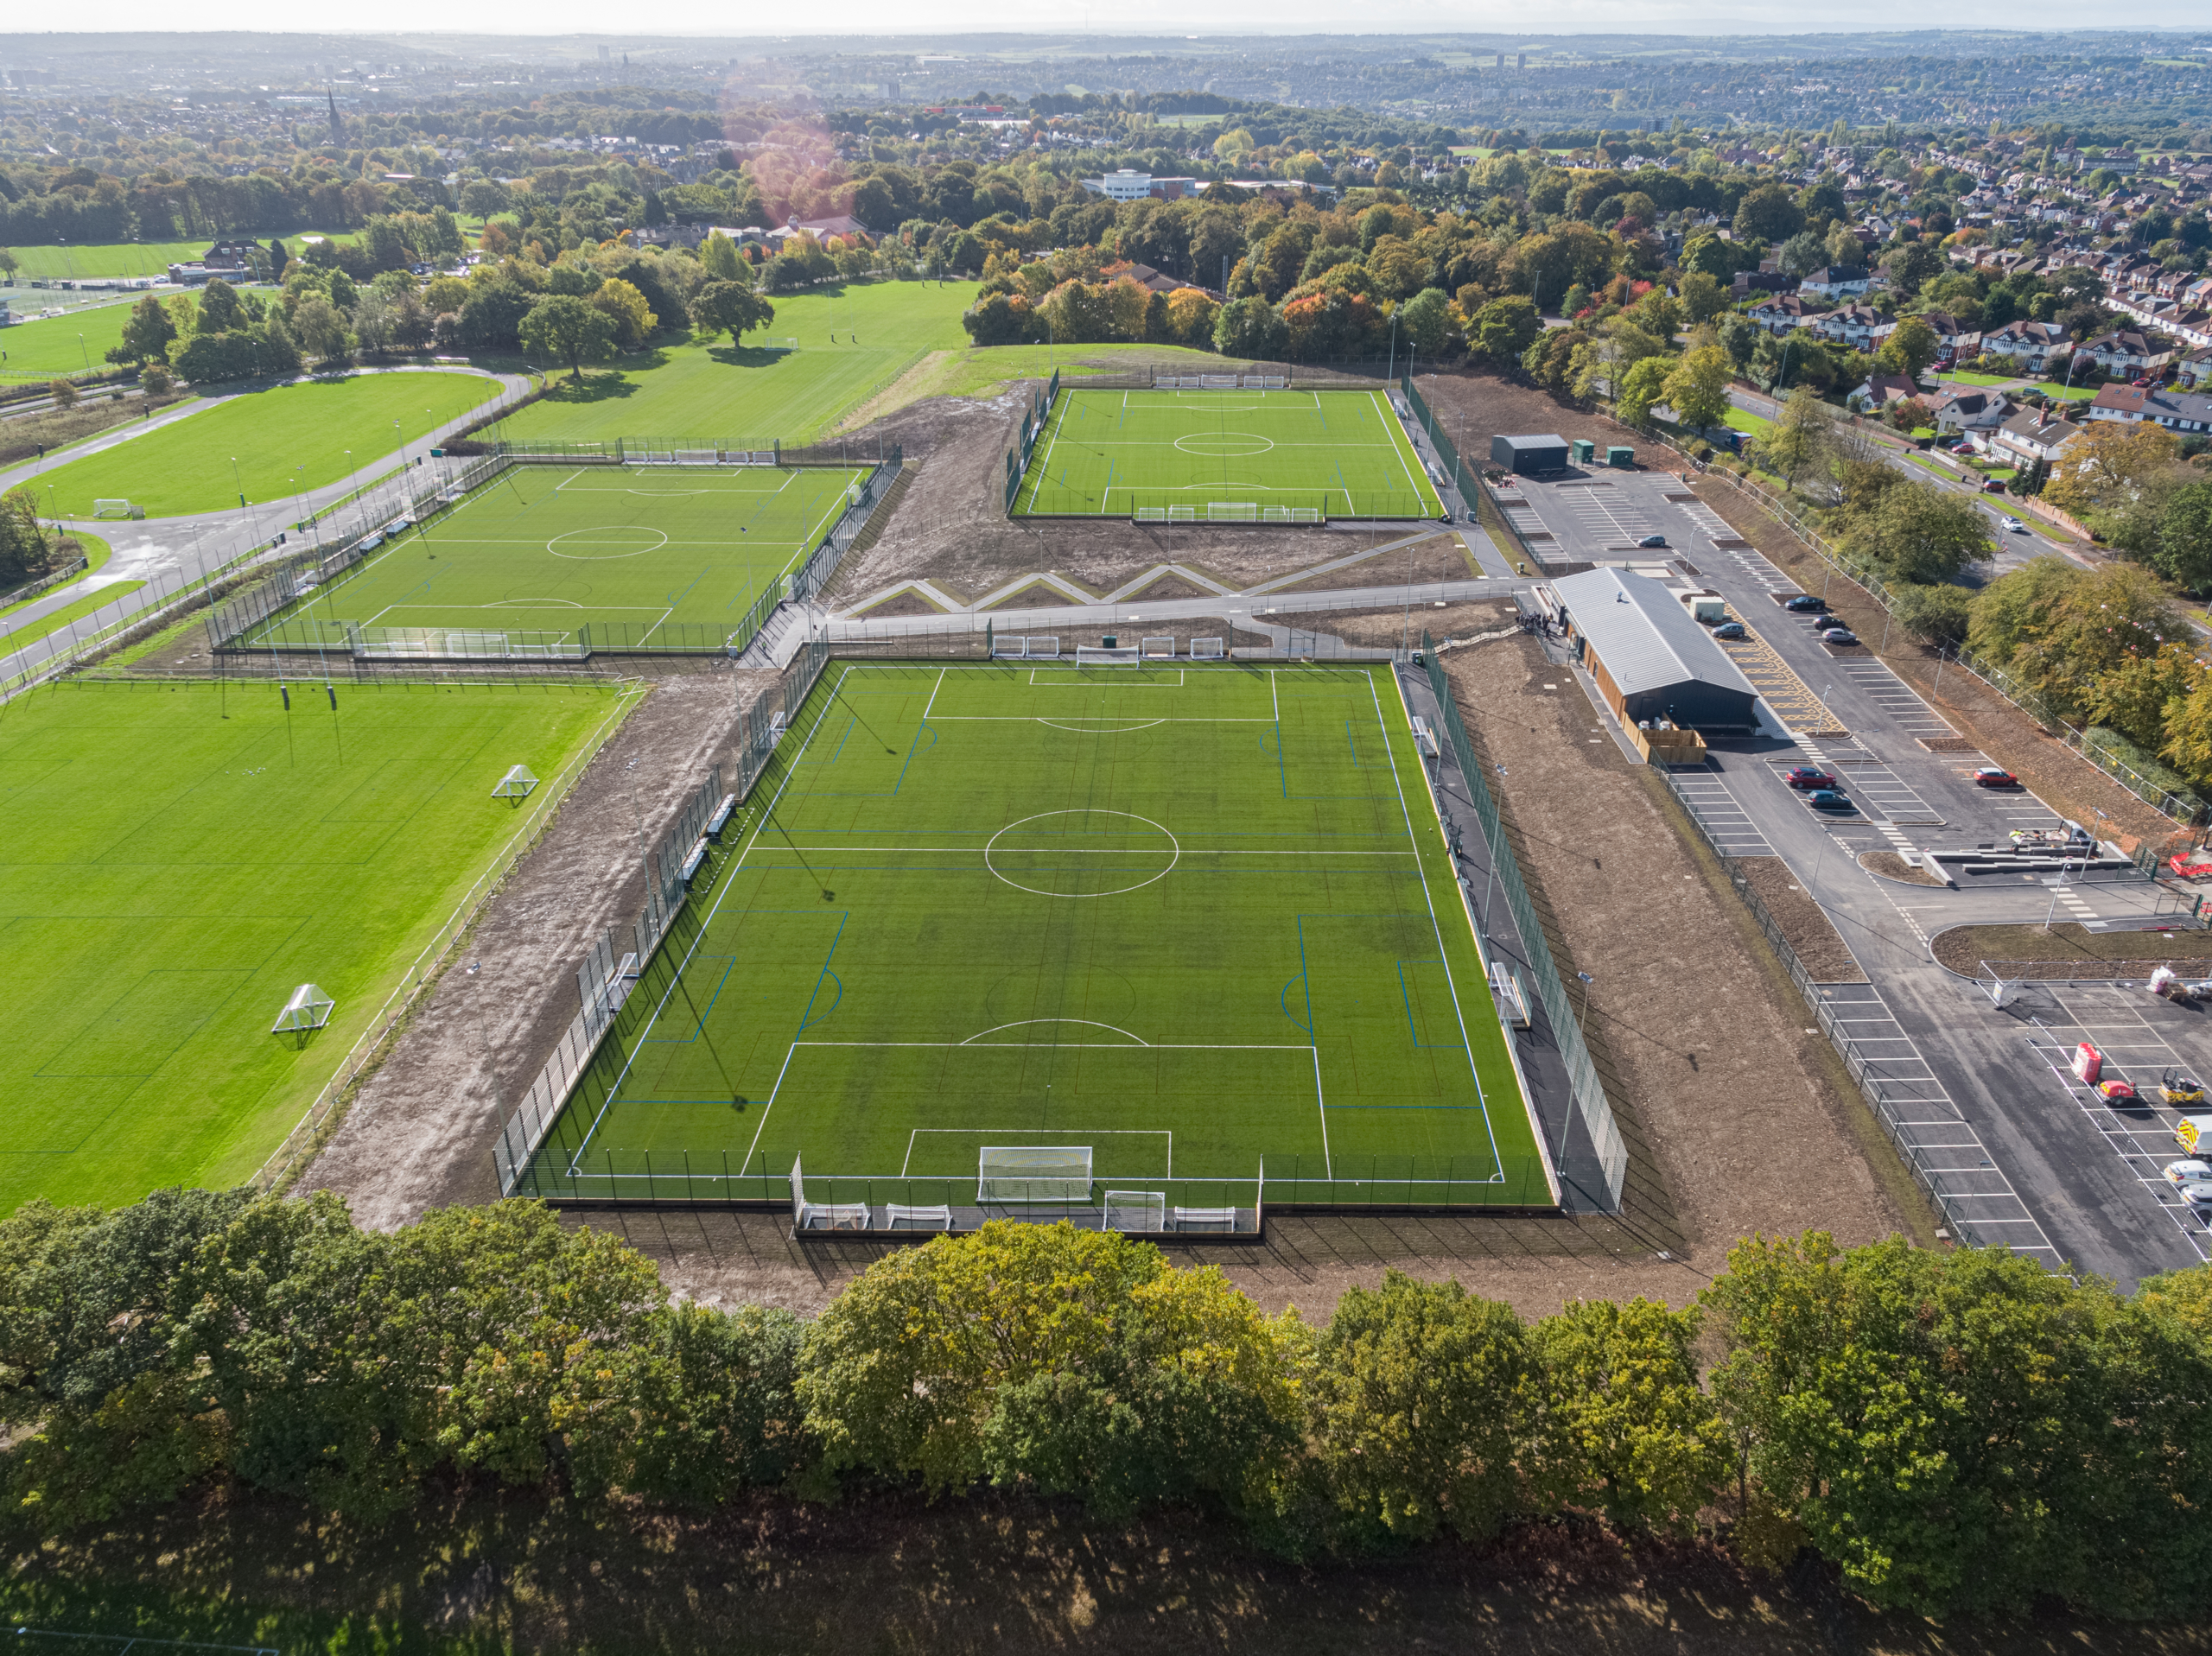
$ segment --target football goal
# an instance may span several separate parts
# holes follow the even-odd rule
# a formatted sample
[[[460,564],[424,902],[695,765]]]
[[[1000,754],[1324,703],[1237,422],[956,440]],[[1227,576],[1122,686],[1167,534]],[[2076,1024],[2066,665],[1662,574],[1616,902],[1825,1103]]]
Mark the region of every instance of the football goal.
[[[124,498],[95,499],[93,515],[96,519],[118,518],[137,520],[145,518],[145,510]]]
[[[1091,1184],[1092,1149],[1085,1146],[983,1146],[979,1152],[978,1204],[996,1204],[1046,1202],[1089,1202]]]
[[[525,765],[517,765],[511,768],[492,790],[492,796],[518,800],[528,796],[538,784],[538,780]]]
[[[1166,1198],[1163,1193],[1144,1191],[1109,1190],[1104,1195],[1103,1228],[1110,1231],[1132,1232],[1160,1232],[1166,1228]]]
[[[1146,636],[1141,641],[1141,652],[1146,659],[1173,659],[1176,654],[1176,639],[1172,636]]]
[[[1079,666],[1137,666],[1141,664],[1144,654],[1140,648],[1123,646],[1112,647],[1078,645],[1076,653],[1076,664]]]
[[[1192,660],[1224,660],[1226,655],[1225,640],[1219,637],[1194,638],[1191,640],[1190,656]]]
[[[334,1000],[311,981],[298,986],[285,1004],[270,1031],[302,1033],[321,1028],[327,1024],[334,1009]]]

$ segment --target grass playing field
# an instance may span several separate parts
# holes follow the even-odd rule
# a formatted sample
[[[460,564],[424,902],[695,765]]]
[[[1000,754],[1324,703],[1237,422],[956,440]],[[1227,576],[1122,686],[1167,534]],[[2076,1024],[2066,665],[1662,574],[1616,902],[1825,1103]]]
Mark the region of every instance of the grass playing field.
[[[125,498],[156,517],[237,508],[241,491],[253,505],[273,503],[279,516],[289,511],[297,492],[336,483],[499,395],[499,384],[488,376],[461,371],[400,371],[306,381],[222,397],[186,417],[41,473],[35,485],[42,506],[65,517],[91,517],[97,498]]]
[[[1379,390],[1065,390],[1060,394],[1034,447],[1015,502],[1015,516],[1109,516],[1192,512],[1198,522],[1283,511],[1332,517],[1440,517],[1445,511],[1385,393]]]
[[[772,297],[776,320],[742,344],[673,344],[586,376],[579,385],[563,381],[545,397],[516,412],[494,435],[511,441],[544,439],[602,441],[634,436],[811,442],[928,352],[967,346],[960,318],[978,291],[975,282],[884,282]],[[798,338],[796,352],[770,351],[760,344],[764,338]]]
[[[79,310],[66,317],[23,321],[0,331],[0,371],[11,381],[41,375],[55,376],[107,369],[105,352],[120,342],[123,327],[130,314],[129,305],[115,304]],[[31,299],[47,301],[48,295],[0,289],[0,298],[7,301],[17,318],[35,314]]]
[[[11,968],[0,1010],[0,1212],[37,1195],[61,1202],[126,1203],[167,1183],[226,1185],[250,1176],[294,1125],[426,942],[524,818],[489,790],[517,762],[550,780],[592,743],[618,704],[609,692],[565,686],[339,688],[334,714],[321,686],[293,685],[289,714],[273,684],[131,686],[66,682],[0,708],[0,948]],[[333,1023],[300,1046],[269,1030],[292,989],[311,980],[336,998]]]
[[[1545,1205],[1551,1202],[1518,1081],[1389,669],[864,665],[832,661],[629,1003],[534,1166],[538,1193],[679,1195],[687,1166],[706,1192],[772,1195],[803,1156],[810,1200],[974,1203],[979,1151],[985,1145],[1089,1145],[1097,1180],[1249,1207],[1263,1155],[1268,1198]]]
[[[350,639],[348,627],[575,636],[588,626],[593,646],[719,648],[777,579],[805,561],[846,508],[849,488],[866,473],[832,468],[594,466],[512,466],[421,533],[397,536],[353,572],[247,636],[245,644],[341,646]]]

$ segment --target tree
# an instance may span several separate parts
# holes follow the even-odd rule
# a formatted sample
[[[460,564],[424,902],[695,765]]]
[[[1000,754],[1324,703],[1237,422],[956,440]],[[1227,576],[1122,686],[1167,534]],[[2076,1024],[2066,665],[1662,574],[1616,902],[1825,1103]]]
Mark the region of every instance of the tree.
[[[1469,1295],[1458,1283],[1424,1283],[1390,1269],[1379,1289],[1350,1288],[1316,1346],[1308,1388],[1313,1449],[1335,1500],[1356,1529],[1380,1530],[1410,1540],[1426,1539],[1446,1526],[1468,1541],[1497,1534],[1519,1501],[1517,1461],[1529,1431],[1529,1388],[1534,1368],[1529,1343],[1518,1317],[1506,1305]]]
[[[1762,459],[1768,466],[1778,469],[1793,485],[1801,471],[1811,461],[1828,431],[1829,421],[1822,404],[1809,387],[1802,386],[1793,391],[1783,405],[1774,428],[1759,440]]]
[[[2189,589],[2201,591],[2212,584],[2212,479],[2183,485],[2166,498],[2158,526],[2158,551],[2154,561],[2161,572]]]
[[[1681,304],[1690,323],[1694,326],[1702,325],[1728,308],[1730,302],[1729,292],[1715,276],[1703,270],[1693,270],[1685,274],[1681,282],[1680,295]]]
[[[58,410],[66,409],[74,406],[79,398],[74,384],[65,378],[56,378],[48,382],[46,389],[53,407]]]
[[[268,244],[270,266],[270,281],[280,285],[283,282],[285,270],[291,261],[291,257],[282,238],[272,237]]]
[[[1451,327],[1450,302],[1440,289],[1425,288],[1404,303],[1395,316],[1402,333],[1420,354],[1433,357],[1442,351]]]
[[[1624,423],[1640,428],[1649,423],[1652,405],[1664,399],[1665,387],[1673,367],[1672,359],[1660,356],[1649,356],[1635,362],[1618,380],[1615,394],[1615,414]]]
[[[311,295],[301,300],[292,314],[291,332],[302,352],[327,365],[340,365],[347,358],[346,322],[335,306],[320,295]]]
[[[607,360],[613,355],[616,326],[613,319],[585,300],[573,295],[551,294],[537,301],[520,321],[519,341],[531,354],[567,364],[573,379],[580,382],[582,364]]]
[[[157,363],[149,363],[140,371],[139,382],[142,391],[148,397],[164,397],[175,389],[175,378],[166,367]]]
[[[111,359],[141,364],[166,359],[169,346],[178,337],[175,324],[159,300],[149,295],[136,302],[122,329],[120,344],[109,353]]]
[[[1989,523],[1974,501],[1937,486],[1898,475],[1868,504],[1847,503],[1845,539],[1853,549],[1877,561],[1890,578],[1913,583],[1936,584],[1951,581],[1969,565],[1990,555]]]
[[[1877,361],[1885,371],[1916,383],[1921,371],[1938,356],[1942,346],[1933,328],[1919,316],[1907,316],[1898,322],[1877,354]]]
[[[713,279],[726,282],[739,282],[746,279],[743,263],[738,255],[734,244],[717,230],[704,239],[698,249],[701,261]]]
[[[1724,423],[1729,406],[1727,391],[1734,367],[1726,352],[1717,346],[1702,347],[1687,352],[1667,378],[1663,390],[1664,398],[1681,424],[1699,430]]]
[[[472,181],[463,187],[461,196],[461,209],[474,217],[486,219],[495,214],[509,211],[512,206],[512,199],[507,189],[495,180],[480,178]]]
[[[0,275],[11,279],[20,267],[19,261],[10,250],[5,247],[0,247]]]
[[[1516,295],[1490,301],[1475,315],[1470,343],[1474,350],[1499,365],[1517,362],[1542,331],[1541,320],[1533,300]]]
[[[272,312],[261,329],[257,356],[259,373],[287,378],[299,374],[304,364],[300,347],[281,315]],[[159,371],[149,368],[142,374],[142,382],[150,393],[155,389],[147,377]]]
[[[1887,265],[1892,287],[1901,298],[1910,299],[1918,294],[1923,286],[1942,270],[1945,262],[1942,252],[1931,239],[1922,238],[1905,244],[1890,257]]]
[[[690,304],[689,315],[692,327],[702,341],[710,341],[722,332],[729,333],[734,344],[743,333],[772,322],[775,313],[772,303],[753,293],[748,283],[714,279],[700,288]]]
[[[1802,229],[1805,217],[1794,194],[1785,185],[1771,181],[1747,192],[1739,204],[1732,225],[1735,237],[1739,240],[1754,239],[1769,243],[1784,241]]]
[[[0,495],[0,587],[13,586],[42,574],[48,566],[52,549],[38,520],[38,503],[35,492],[26,485]]]
[[[1965,639],[1970,623],[1973,593],[1961,587],[1948,584],[1923,585],[1897,581],[1888,585],[1887,603],[1897,621],[1915,637],[1932,644],[1952,644]]]
[[[1255,295],[1225,303],[1216,316],[1213,334],[1214,347],[1221,355],[1251,360],[1280,360],[1285,344],[1285,331],[1280,316],[1266,299]]]
[[[2123,506],[2148,479],[2167,469],[2172,462],[2173,438],[2162,428],[2149,421],[2131,424],[2118,422],[2092,421],[2082,435],[2067,446],[2058,470],[2045,488],[2044,497],[2051,504],[2077,517],[2088,517]]]
[[[1537,1323],[1529,1335],[1541,1367],[1533,1385],[1537,1401],[1529,1456],[1532,1481],[1554,1502],[1594,1507],[1620,1526],[1688,1529],[1728,1470],[1726,1428],[1699,1384],[1694,1348],[1699,1316],[1637,1298],[1626,1302],[1576,1301]]]
[[[618,277],[607,278],[589,296],[588,302],[609,318],[614,327],[615,343],[622,348],[632,349],[642,345],[659,322],[640,290],[633,283]]]
[[[208,333],[229,332],[242,327],[247,320],[235,289],[220,278],[210,279],[202,290],[199,300],[199,331]]]
[[[1783,273],[1803,278],[1821,268],[1827,263],[1827,247],[1822,238],[1812,231],[1805,229],[1789,238],[1780,250],[1779,258]]]

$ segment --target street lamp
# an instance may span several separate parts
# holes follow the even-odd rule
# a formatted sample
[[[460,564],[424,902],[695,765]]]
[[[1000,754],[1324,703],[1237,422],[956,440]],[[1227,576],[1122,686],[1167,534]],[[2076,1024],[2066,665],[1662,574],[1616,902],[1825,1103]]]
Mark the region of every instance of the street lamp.
[[[1592,975],[1586,972],[1578,972],[1577,975],[1582,986],[1580,1007],[1578,1015],[1578,1024],[1586,1028],[1586,1008],[1589,987],[1592,980]]]
[[[83,359],[86,369],[89,372],[89,359],[88,350],[85,344],[84,336],[79,332],[77,335],[80,345],[80,356]]]

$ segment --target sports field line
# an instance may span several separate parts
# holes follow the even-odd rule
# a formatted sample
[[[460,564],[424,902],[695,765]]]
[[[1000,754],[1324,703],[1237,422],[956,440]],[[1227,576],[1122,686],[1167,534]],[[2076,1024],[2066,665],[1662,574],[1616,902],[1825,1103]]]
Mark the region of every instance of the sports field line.
[[[1390,436],[1391,445],[1397,452],[1411,492],[1418,498],[1422,492],[1422,485],[1414,477],[1406,456],[1404,446],[1405,440],[1395,410],[1383,401],[1384,392],[1376,391],[1370,393],[1370,401],[1379,403],[1379,416]]]
[[[1205,848],[1182,847],[1184,855],[1350,857],[1418,857],[1416,850],[1368,851],[1263,850],[1237,847]],[[890,853],[909,852],[923,853],[970,854],[985,848],[981,844],[963,847],[933,846],[801,845],[791,843],[788,848],[799,852]],[[1050,854],[1127,855],[1126,851],[1101,848],[1065,847],[1053,850]]]
[[[654,1008],[623,1063],[589,1128],[580,1141],[569,1162],[569,1177],[574,1177],[587,1149],[620,1092],[631,1069],[690,967],[691,961],[708,936],[728,894],[738,884],[734,877],[762,837],[785,791],[799,769],[800,762],[855,667],[849,663],[838,674],[835,693],[805,733],[766,807],[761,809],[741,853],[728,863],[708,911]],[[757,1145],[758,1130],[753,1143]]]
[[[1057,1138],[1116,1136],[1163,1136],[1168,1140],[1165,1178],[1173,1178],[1173,1131],[1169,1129],[1117,1129],[1098,1128],[1039,1129],[1033,1127],[917,1128],[910,1132],[909,1143],[899,1177],[908,1177],[916,1138],[923,1134],[973,1137],[995,1133],[1044,1135]],[[1142,1177],[1147,1176],[1132,1175],[1128,1177]]]

